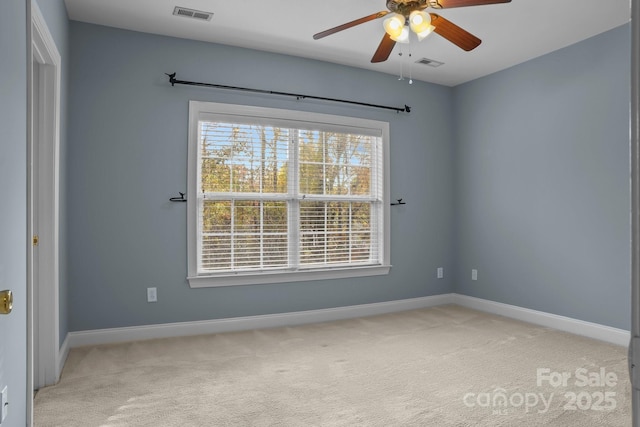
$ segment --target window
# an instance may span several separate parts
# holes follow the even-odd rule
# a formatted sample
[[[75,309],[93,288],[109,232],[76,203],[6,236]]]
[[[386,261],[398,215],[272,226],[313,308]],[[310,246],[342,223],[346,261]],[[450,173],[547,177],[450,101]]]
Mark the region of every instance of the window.
[[[304,112],[190,101],[188,189],[188,277],[191,287],[284,282],[387,274],[389,270],[388,207],[388,175],[385,170],[388,162],[388,124],[384,122]]]

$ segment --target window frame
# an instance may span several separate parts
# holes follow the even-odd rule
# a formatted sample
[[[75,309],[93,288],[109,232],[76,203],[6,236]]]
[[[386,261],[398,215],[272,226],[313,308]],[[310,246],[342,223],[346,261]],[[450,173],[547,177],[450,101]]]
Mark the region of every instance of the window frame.
[[[389,154],[389,122],[359,118],[301,111],[199,101],[191,100],[189,106],[187,189],[187,279],[191,288],[262,284],[350,278],[388,274],[391,267],[390,263]],[[382,238],[380,264],[338,267],[307,268],[295,270],[268,270],[206,274],[198,274],[198,198],[197,194],[199,174],[198,155],[199,150],[198,131],[198,122],[207,116],[243,116],[280,124],[288,122],[298,126],[303,123],[315,123],[350,129],[360,129],[380,134],[382,145],[382,206],[381,211],[383,216],[381,238]]]

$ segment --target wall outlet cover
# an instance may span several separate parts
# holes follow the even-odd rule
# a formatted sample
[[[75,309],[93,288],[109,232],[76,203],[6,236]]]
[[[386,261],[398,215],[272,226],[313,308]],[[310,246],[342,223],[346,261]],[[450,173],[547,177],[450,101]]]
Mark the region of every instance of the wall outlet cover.
[[[147,302],[157,302],[157,288],[155,287],[151,287],[147,288]]]

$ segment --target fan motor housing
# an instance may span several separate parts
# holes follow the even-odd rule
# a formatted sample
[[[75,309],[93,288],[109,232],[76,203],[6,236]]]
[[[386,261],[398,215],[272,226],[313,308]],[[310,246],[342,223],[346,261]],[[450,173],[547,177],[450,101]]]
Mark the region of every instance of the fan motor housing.
[[[400,14],[408,17],[412,11],[426,9],[427,7],[436,8],[441,8],[441,7],[436,0],[388,0],[386,4],[387,8],[392,12]]]

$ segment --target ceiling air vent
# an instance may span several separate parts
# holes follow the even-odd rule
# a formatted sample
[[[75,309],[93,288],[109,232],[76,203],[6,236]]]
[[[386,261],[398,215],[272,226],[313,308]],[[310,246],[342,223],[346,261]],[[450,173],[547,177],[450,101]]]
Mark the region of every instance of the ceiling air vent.
[[[214,13],[208,12],[195,10],[176,6],[173,11],[173,15],[187,17],[206,21],[210,21]]]
[[[417,59],[416,63],[425,65],[433,67],[438,67],[444,64],[445,63],[441,62],[426,58],[423,58],[418,60]]]

